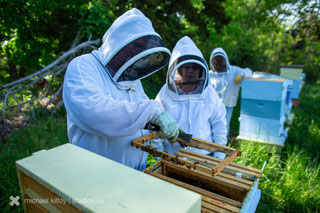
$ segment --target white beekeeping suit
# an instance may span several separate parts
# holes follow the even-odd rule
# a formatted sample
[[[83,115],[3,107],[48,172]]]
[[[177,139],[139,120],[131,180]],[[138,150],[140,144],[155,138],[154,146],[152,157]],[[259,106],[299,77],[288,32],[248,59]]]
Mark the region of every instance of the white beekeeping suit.
[[[221,100],[225,106],[227,111],[226,115],[228,126],[229,127],[233,109],[236,105],[240,87],[240,83],[235,83],[237,77],[235,76],[239,76],[242,78],[247,78],[252,76],[252,71],[248,68],[241,68],[236,66],[230,65],[227,54],[223,49],[219,47],[214,49],[211,54],[210,59],[210,82],[218,94]],[[225,60],[226,66],[225,70],[220,71],[216,70],[213,63],[213,59],[218,56],[222,56]]]
[[[209,84],[208,71],[208,67],[201,52],[194,43],[188,36],[184,36],[177,43],[174,48],[170,59],[166,82],[166,83],[161,89],[156,98],[166,110],[170,112],[176,119],[179,127],[185,132],[193,135],[194,137],[213,142],[222,145],[226,145],[227,141],[226,137],[227,133],[225,114],[225,108],[213,88]],[[164,151],[171,153],[177,152],[182,147],[177,143],[172,146],[172,145],[166,141],[164,143]],[[187,149],[195,151],[204,154],[208,154],[208,151],[189,147]],[[193,76],[191,72],[197,72],[193,81],[192,79],[186,80],[187,75]],[[224,153],[214,153],[216,157],[224,158]]]
[[[64,83],[63,98],[67,113],[68,137],[71,143],[113,160],[139,170],[144,169],[146,161],[147,153],[140,150],[130,145],[131,141],[148,133],[143,129],[147,122],[153,122],[164,128],[159,117],[164,114],[164,110],[158,102],[147,97],[139,80],[157,71],[168,63],[170,56],[170,51],[165,47],[161,38],[154,30],[151,22],[139,9],[131,9],[118,18],[107,31],[103,38],[103,44],[98,50],[94,50],[91,54],[87,54],[77,57],[70,62],[65,77]],[[171,138],[173,131],[163,137]]]

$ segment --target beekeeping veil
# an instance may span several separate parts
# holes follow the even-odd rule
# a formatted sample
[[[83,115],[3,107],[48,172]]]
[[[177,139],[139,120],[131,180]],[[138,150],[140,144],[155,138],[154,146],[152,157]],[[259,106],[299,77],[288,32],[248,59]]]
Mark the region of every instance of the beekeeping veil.
[[[183,95],[193,95],[194,97],[201,96],[208,84],[208,66],[203,57],[201,51],[197,48],[195,44],[188,36],[185,36],[179,40],[173,49],[171,58],[169,63],[169,67],[167,77],[167,83],[170,93],[176,98],[183,99]],[[181,68],[187,64],[192,67],[196,66],[200,70],[198,75],[193,81],[181,82],[182,75],[181,74]],[[195,90],[189,93],[185,93],[178,88],[184,84],[196,84]]]
[[[128,11],[115,20],[103,37],[103,45],[94,54],[106,69],[109,75],[118,88],[125,90],[130,88],[135,84],[136,80],[141,79],[148,76],[164,67],[168,63],[170,56],[170,51],[165,46],[160,36],[154,30],[151,21],[138,9],[135,8]]]

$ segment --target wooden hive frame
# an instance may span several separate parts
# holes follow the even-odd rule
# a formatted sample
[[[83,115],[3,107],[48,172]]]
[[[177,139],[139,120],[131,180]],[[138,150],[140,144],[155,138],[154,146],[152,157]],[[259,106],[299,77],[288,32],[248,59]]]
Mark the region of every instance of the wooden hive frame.
[[[199,193],[202,197],[202,212],[240,212],[245,197],[253,186],[254,182],[261,177],[262,171],[257,169],[234,163],[231,162],[241,155],[241,151],[231,148],[219,145],[196,138],[192,138],[190,142],[177,139],[178,143],[183,146],[187,146],[204,149],[210,152],[224,152],[228,157],[222,160],[209,156],[183,149],[173,155],[144,144],[151,139],[157,138],[155,131],[149,134],[132,141],[132,145],[145,151],[156,157],[161,157],[162,159],[144,171],[146,173],[174,184]],[[192,181],[198,181],[204,186],[196,186],[187,182],[186,178]],[[205,188],[215,189],[211,191]],[[241,173],[241,179],[239,176]]]

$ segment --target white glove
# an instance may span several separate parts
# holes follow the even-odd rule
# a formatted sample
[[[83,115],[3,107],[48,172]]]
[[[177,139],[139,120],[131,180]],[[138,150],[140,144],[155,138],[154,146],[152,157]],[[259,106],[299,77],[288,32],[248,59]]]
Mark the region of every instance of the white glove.
[[[164,112],[160,114],[158,118],[157,118],[153,121],[152,122],[160,127],[160,131],[157,132],[157,136],[161,138],[167,138],[170,143],[173,144],[174,144],[179,134],[179,129],[175,119],[168,111],[164,111]]]

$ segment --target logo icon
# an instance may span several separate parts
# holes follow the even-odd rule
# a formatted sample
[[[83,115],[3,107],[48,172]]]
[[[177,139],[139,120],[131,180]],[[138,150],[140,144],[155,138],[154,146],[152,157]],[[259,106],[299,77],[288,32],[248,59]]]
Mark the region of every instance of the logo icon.
[[[10,205],[13,206],[14,205],[19,206],[20,204],[18,200],[21,198],[18,196],[15,197],[11,196],[10,197],[11,200]]]

